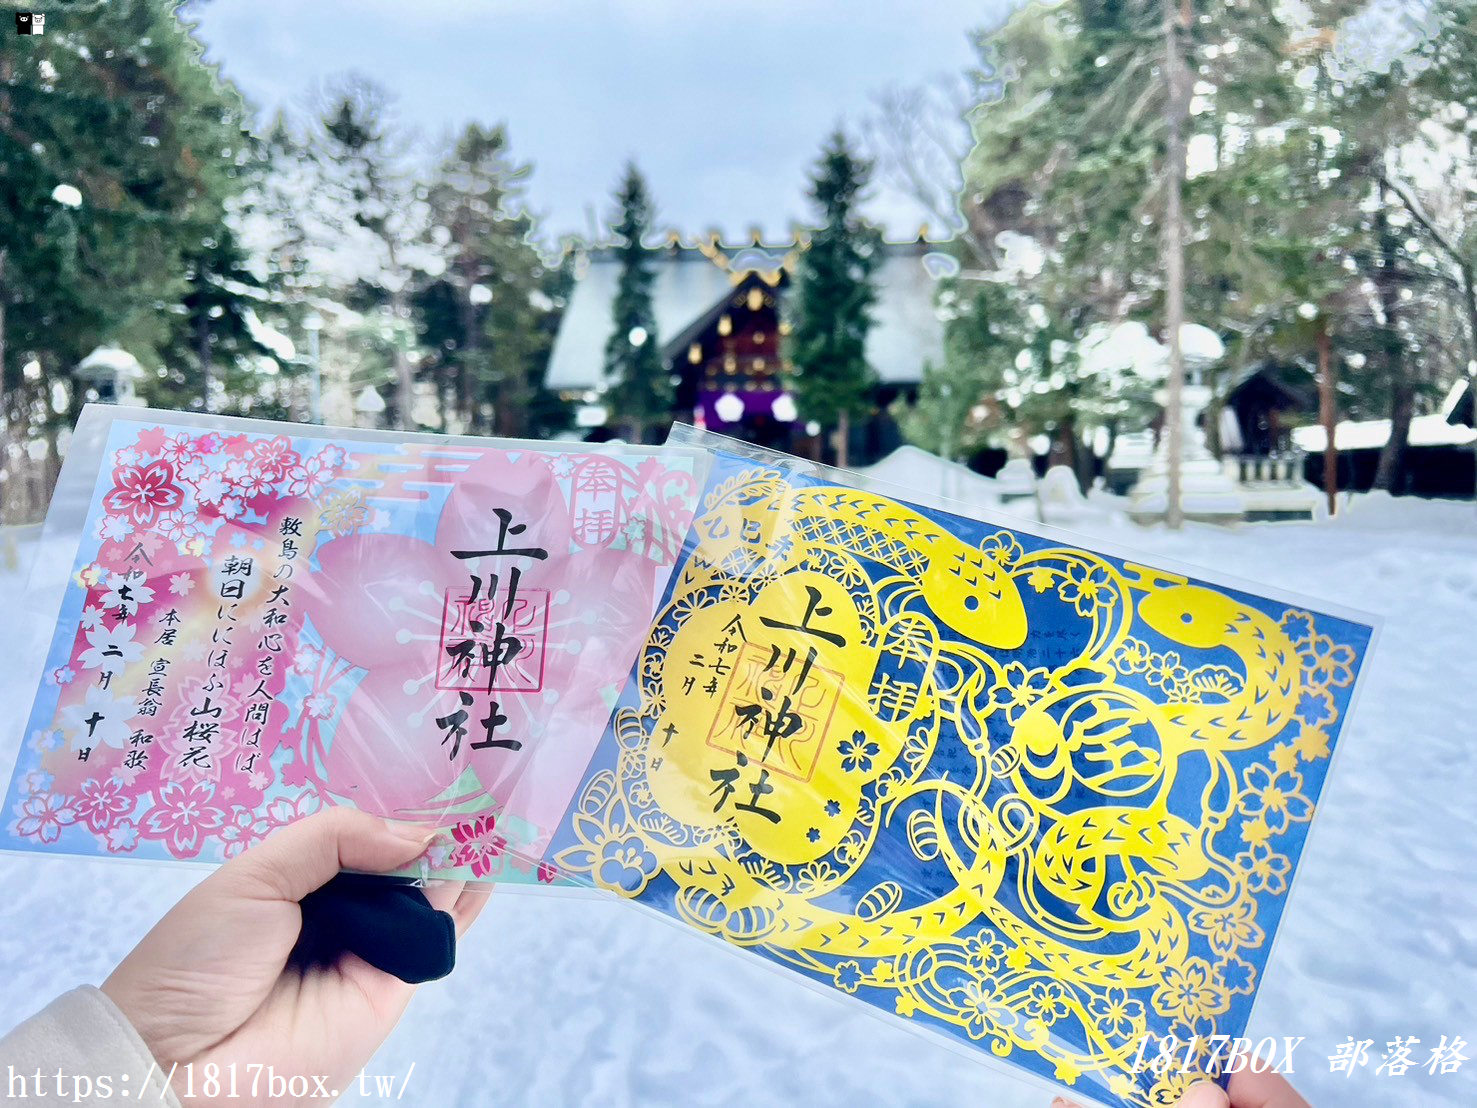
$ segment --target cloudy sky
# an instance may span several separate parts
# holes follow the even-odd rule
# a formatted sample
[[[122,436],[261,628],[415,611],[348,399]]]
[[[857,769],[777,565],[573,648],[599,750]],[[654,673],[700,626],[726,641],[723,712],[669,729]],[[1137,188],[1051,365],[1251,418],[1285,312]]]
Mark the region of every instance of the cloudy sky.
[[[303,110],[313,85],[350,70],[372,76],[397,94],[400,119],[418,133],[426,151],[467,119],[507,123],[515,153],[535,166],[528,200],[546,219],[546,233],[583,232],[608,215],[610,192],[626,157],[635,157],[647,173],[658,201],[658,224],[696,233],[715,227],[734,237],[755,226],[777,235],[806,213],[802,189],[819,144],[835,122],[860,123],[880,90],[962,72],[975,61],[970,30],[994,23],[1006,0],[429,0],[214,0],[195,9],[208,54],[260,110]],[[870,212],[896,234],[912,234],[924,216],[900,195],[878,188]]]

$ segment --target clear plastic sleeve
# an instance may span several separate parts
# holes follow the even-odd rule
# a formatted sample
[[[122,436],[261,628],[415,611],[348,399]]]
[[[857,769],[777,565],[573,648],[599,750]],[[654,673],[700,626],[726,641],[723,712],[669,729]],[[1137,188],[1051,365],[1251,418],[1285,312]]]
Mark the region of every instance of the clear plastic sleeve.
[[[711,450],[714,458],[693,526],[611,722],[544,860],[564,874],[693,927],[981,1057],[996,1058],[1110,1104],[1164,1105],[1199,1074],[1219,1075],[1215,1036],[1241,1036],[1375,628],[1370,617],[1114,551],[1094,542],[919,495],[682,427],[671,443]]]
[[[686,533],[707,457],[700,451],[536,443],[340,429],[89,405],[79,421],[46,525],[40,568],[52,634],[7,791],[0,847],[195,862],[227,859],[282,825],[327,805],[344,804],[440,830],[415,872],[468,879],[552,882],[550,869],[533,864],[600,736]]]

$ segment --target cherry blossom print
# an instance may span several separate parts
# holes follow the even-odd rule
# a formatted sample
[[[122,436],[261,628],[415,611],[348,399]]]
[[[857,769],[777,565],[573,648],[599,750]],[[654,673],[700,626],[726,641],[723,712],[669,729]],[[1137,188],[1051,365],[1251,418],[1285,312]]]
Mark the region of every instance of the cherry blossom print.
[[[496,861],[502,857],[508,845],[505,837],[495,832],[496,821],[494,816],[486,815],[458,825],[451,831],[456,844],[450,860],[454,866],[470,866],[475,877],[486,877],[494,871]]]
[[[645,629],[659,583],[675,555],[660,544],[683,531],[698,491],[692,476],[643,456],[395,442],[358,446],[284,434],[202,432],[189,427],[135,423],[115,420],[69,587],[70,619],[49,662],[8,800],[6,829],[33,844],[91,841],[93,853],[221,860],[329,803],[347,804],[393,818],[447,828],[433,867],[535,880],[531,833],[553,826],[558,812],[522,810],[506,819],[488,815],[504,797],[543,792],[571,734],[594,744]],[[436,721],[460,709],[464,690],[445,686],[441,654],[448,596],[466,593],[476,573],[489,582],[497,566],[452,551],[491,549],[500,541],[495,507],[510,511],[550,558],[519,562],[518,618],[535,612],[540,654],[507,694],[474,688],[469,734],[453,759]],[[513,748],[471,749],[498,712]]]
[[[122,782],[110,777],[99,780],[95,777],[82,784],[73,806],[79,817],[95,834],[105,832],[121,818],[133,810],[136,802],[127,792]]]
[[[137,846],[140,840],[137,824],[131,820],[122,820],[108,828],[106,835],[106,848],[109,853],[119,854],[132,852]]]
[[[88,686],[81,702],[66,705],[60,714],[60,721],[69,741],[69,749],[79,751],[105,745],[120,750],[126,745],[131,729],[129,722],[137,711],[135,698],[116,696],[106,688],[95,683]]]
[[[106,590],[102,602],[105,609],[118,614],[121,619],[131,617],[138,613],[140,605],[146,605],[154,599],[154,590],[147,584],[148,578],[142,571],[133,571],[125,574],[109,573],[104,582]]]
[[[122,671],[124,667],[136,661],[142,656],[144,648],[142,644],[135,641],[136,627],[130,623],[121,621],[110,628],[101,624],[86,631],[87,648],[77,657],[80,665],[89,670],[98,670],[105,674],[113,675]]]
[[[251,461],[273,482],[281,480],[292,467],[298,465],[301,460],[297,452],[292,449],[291,442],[284,436],[277,436],[269,440],[258,440],[253,443],[251,449]]]
[[[168,461],[159,460],[142,467],[135,465],[125,465],[115,468],[113,475],[114,488],[104,497],[103,505],[108,511],[127,516],[136,524],[150,524],[159,512],[176,508],[183,501],[183,492],[176,482],[175,470]]]
[[[75,823],[77,818],[76,810],[67,798],[59,794],[34,793],[23,800],[15,807],[18,818],[12,825],[13,833],[23,838],[33,838],[45,843],[55,842],[60,836],[62,828]]]
[[[218,829],[223,823],[225,813],[211,803],[215,793],[215,786],[207,783],[182,784],[178,782],[170,782],[157,792],[154,807],[145,815],[145,824],[151,836],[163,839],[174,856],[184,858],[198,856],[205,835]]]

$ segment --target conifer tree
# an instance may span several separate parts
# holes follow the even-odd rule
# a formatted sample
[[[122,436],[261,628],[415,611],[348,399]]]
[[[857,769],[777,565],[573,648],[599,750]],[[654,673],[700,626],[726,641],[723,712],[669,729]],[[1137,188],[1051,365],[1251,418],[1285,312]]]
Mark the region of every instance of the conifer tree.
[[[850,421],[867,410],[874,377],[864,354],[871,323],[870,310],[876,298],[873,276],[879,257],[880,236],[862,221],[858,207],[871,173],[871,163],[855,153],[846,135],[838,129],[825,143],[811,180],[810,195],[821,219],[797,265],[792,303],[791,359],[795,368],[792,384],[801,416],[835,432],[836,463],[847,465]]]
[[[650,252],[644,243],[654,217],[654,207],[646,180],[633,161],[626,168],[616,193],[616,222],[612,228],[618,240],[615,248],[620,265],[617,287],[612,307],[613,329],[605,347],[604,373],[608,386],[606,397],[613,416],[626,427],[631,441],[644,441],[650,427],[666,423],[674,400],[669,375],[662,363],[653,304],[654,271]]]

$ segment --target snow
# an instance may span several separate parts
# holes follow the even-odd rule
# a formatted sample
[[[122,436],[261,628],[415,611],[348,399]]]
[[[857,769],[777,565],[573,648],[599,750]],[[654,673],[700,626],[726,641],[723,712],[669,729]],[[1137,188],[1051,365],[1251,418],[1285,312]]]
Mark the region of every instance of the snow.
[[[1455,446],[1470,445],[1477,437],[1477,430],[1461,425],[1450,424],[1440,413],[1412,417],[1409,432],[1409,446]],[[1364,421],[1344,421],[1336,425],[1334,439],[1338,450],[1376,449],[1383,447],[1390,434],[1390,419]],[[1309,453],[1322,453],[1328,438],[1322,425],[1310,425],[1294,429],[1291,435],[1298,448]]]
[[[289,337],[260,319],[254,310],[248,307],[243,313],[243,319],[253,340],[283,361],[292,361],[296,356],[295,346]]]
[[[1083,518],[1080,528],[1108,527],[1115,543],[1379,613],[1387,622],[1325,795],[1253,1019],[1252,1036],[1307,1036],[1295,1054],[1297,1083],[1314,1104],[1355,1108],[1477,1104],[1477,1060],[1450,1075],[1374,1076],[1383,1045],[1396,1034],[1421,1038],[1420,1057],[1445,1034],[1477,1043],[1477,894],[1471,844],[1477,840],[1477,806],[1472,802],[1477,742],[1470,695],[1477,641],[1477,507],[1369,494],[1330,523],[1136,530],[1117,517]],[[1045,1108],[1052,1092],[916,1035],[854,1002],[815,992],[759,960],[611,899],[500,891],[463,945],[453,977],[424,988],[367,1072],[402,1076],[415,1064],[404,1103],[423,1105],[867,1104],[984,1104],[996,1108]],[[196,871],[0,854],[0,1026],[8,1026],[76,982],[99,981],[155,919],[199,878]],[[1329,1075],[1327,1056],[1349,1036],[1376,1041],[1368,1068],[1349,1077]],[[14,721],[26,711],[32,677],[24,666],[0,665],[0,702]],[[0,582],[22,597],[24,550],[8,569],[0,533]],[[38,936],[51,944],[51,957],[34,955]]]
[[[898,448],[874,465],[858,468],[857,472],[903,490],[912,489],[922,493],[965,503],[995,505],[1001,498],[995,481],[957,463],[948,462],[915,446],[907,445]]]
[[[81,360],[76,367],[79,374],[88,379],[106,379],[118,375],[133,377],[142,376],[143,371],[136,357],[117,346],[99,346]]]

